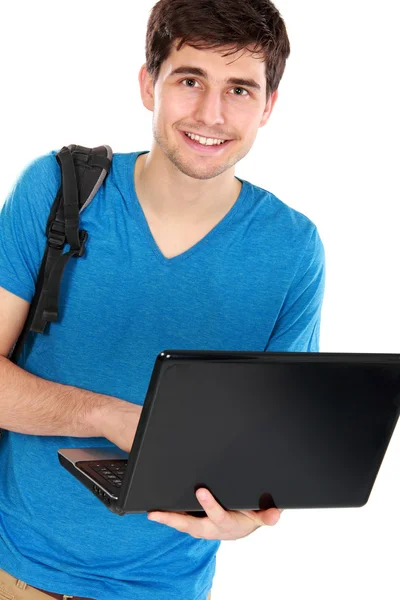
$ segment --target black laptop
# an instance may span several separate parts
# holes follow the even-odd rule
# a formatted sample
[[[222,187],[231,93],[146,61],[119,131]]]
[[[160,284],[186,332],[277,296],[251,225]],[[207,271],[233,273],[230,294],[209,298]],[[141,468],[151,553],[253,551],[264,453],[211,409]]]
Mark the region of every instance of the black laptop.
[[[205,486],[225,509],[309,508],[360,507],[367,502],[399,416],[400,406],[400,355],[387,354],[270,353],[166,350],[157,356],[133,445],[129,455],[115,448],[59,449],[58,454],[61,464],[114,512],[121,515],[155,510],[182,511],[199,516],[204,515],[194,491]]]

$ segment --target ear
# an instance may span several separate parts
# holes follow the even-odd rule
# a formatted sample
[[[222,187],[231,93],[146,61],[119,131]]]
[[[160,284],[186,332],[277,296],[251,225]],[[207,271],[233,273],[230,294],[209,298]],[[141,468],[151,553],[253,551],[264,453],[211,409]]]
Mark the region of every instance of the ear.
[[[278,90],[275,90],[270,96],[266,104],[259,127],[263,127],[267,122],[268,121],[278,97]]]
[[[146,64],[144,64],[140,69],[138,77],[140,87],[140,91],[143,104],[148,110],[153,111],[154,109],[154,86],[153,79],[147,69]]]

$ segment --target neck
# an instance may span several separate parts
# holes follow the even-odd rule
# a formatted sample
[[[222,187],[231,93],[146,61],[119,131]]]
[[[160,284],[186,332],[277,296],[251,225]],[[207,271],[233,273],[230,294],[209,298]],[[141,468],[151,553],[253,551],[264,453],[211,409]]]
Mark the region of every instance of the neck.
[[[182,173],[167,157],[157,144],[153,143],[151,151],[138,157],[135,169],[134,180],[137,196],[144,211],[162,221],[174,221],[198,223],[212,219],[222,213],[228,212],[238,198],[242,185],[240,181],[234,177],[234,167],[211,179],[205,180],[196,179]]]

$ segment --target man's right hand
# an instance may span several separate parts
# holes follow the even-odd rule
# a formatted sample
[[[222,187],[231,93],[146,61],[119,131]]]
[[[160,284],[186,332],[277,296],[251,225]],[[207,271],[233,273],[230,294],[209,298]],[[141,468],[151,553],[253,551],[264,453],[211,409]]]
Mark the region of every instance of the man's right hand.
[[[92,423],[99,432],[99,435],[106,438],[126,452],[130,452],[136,432],[142,410],[142,406],[114,398],[108,397],[104,405],[93,410],[91,418]]]
[[[125,451],[130,452],[142,409],[141,406],[113,397],[43,379],[24,370],[10,362],[7,358],[11,349],[21,332],[29,310],[29,303],[0,286],[0,428],[24,434],[58,436],[87,437],[105,437]]]

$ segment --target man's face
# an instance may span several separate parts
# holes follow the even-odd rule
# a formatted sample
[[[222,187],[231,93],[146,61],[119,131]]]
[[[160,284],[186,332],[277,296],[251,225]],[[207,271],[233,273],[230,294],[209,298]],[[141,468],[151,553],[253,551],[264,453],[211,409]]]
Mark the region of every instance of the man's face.
[[[220,55],[227,49],[199,50],[185,44],[178,52],[174,46],[168,58],[163,61],[156,84],[143,66],[139,77],[143,102],[148,109],[153,111],[153,134],[156,142],[173,164],[183,173],[195,179],[211,179],[231,168],[248,153],[254,142],[258,129],[266,123],[278,93],[273,94],[267,102],[266,89],[265,62],[245,51],[224,57]],[[191,140],[187,133],[200,136],[200,140]],[[225,140],[223,144],[215,145],[210,140]]]

